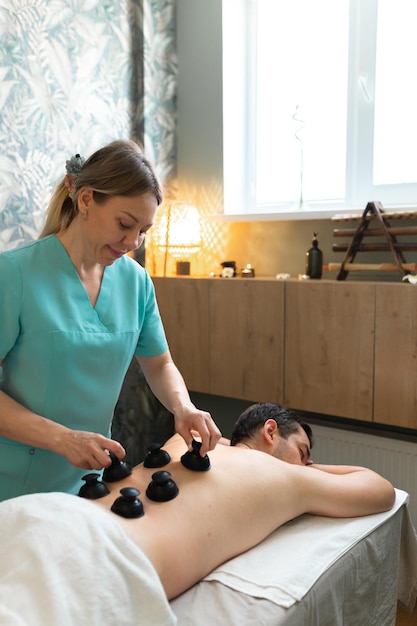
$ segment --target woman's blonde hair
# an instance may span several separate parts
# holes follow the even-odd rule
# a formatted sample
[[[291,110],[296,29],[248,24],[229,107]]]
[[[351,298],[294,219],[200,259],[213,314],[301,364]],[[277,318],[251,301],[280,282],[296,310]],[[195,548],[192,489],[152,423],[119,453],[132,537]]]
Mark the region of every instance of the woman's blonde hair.
[[[47,209],[45,224],[39,238],[52,234],[56,234],[66,229],[78,213],[78,195],[82,187],[89,187],[93,189],[94,200],[99,204],[104,204],[111,196],[126,196],[131,197],[151,192],[155,195],[158,205],[162,202],[162,189],[156,174],[151,164],[144,156],[138,145],[134,141],[126,140],[116,140],[92,154],[84,163],[79,173],[74,178],[74,191],[70,194],[69,190],[65,183],[65,178],[57,185]]]

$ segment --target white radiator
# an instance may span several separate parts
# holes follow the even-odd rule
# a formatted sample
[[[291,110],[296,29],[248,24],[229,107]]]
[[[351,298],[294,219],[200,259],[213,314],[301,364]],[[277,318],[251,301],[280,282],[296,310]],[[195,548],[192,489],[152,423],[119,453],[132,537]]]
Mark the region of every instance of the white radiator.
[[[415,527],[417,529],[417,443],[408,442],[384,437],[337,429],[317,425],[313,425],[314,443],[312,454],[313,461],[319,463],[357,465],[367,467],[377,472],[391,481],[394,486],[408,492],[410,496],[409,511]]]

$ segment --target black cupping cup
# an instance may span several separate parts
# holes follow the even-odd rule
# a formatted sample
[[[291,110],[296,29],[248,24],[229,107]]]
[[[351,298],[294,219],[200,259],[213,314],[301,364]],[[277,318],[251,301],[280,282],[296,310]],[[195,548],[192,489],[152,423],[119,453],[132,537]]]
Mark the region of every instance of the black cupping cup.
[[[147,445],[148,452],[144,460],[144,466],[148,468],[153,468],[162,467],[168,464],[171,460],[169,453],[161,448],[161,444],[157,443],[151,443],[148,447]]]
[[[112,461],[111,465],[104,470],[103,475],[103,480],[107,482],[114,482],[122,479],[126,477],[132,473],[131,467],[128,463],[124,461],[120,461],[117,457],[113,452],[109,452],[110,457]]]
[[[120,490],[121,496],[116,499],[111,507],[111,511],[125,518],[138,518],[144,515],[143,503],[136,497],[141,493],[136,488],[130,487],[126,487]]]
[[[82,485],[78,493],[78,496],[88,499],[98,499],[107,495],[110,493],[105,483],[100,480],[99,481],[100,475],[96,473],[89,473],[82,477],[82,480],[86,481],[84,485]]]
[[[209,458],[207,454],[202,457],[200,453],[201,443],[193,439],[192,444],[192,451],[188,451],[183,455],[181,457],[181,461],[182,465],[189,469],[193,471],[205,471],[209,470],[211,466]]]
[[[165,502],[171,500],[177,496],[179,492],[178,488],[175,482],[172,480],[170,472],[164,471],[159,471],[152,474],[152,480],[149,484],[146,491],[146,496],[151,500],[158,502]]]

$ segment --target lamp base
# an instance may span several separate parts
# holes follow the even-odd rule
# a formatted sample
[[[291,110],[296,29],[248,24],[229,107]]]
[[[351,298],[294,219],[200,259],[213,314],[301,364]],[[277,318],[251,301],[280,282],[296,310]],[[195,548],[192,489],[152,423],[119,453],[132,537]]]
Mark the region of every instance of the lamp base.
[[[186,275],[190,275],[190,262],[188,261],[177,261],[176,264],[176,275],[180,275],[182,276]]]

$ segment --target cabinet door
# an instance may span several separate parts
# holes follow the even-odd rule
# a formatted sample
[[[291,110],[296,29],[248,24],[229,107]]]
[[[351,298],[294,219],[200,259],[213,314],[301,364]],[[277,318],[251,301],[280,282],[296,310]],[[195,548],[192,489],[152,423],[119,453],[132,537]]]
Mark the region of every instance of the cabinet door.
[[[181,373],[189,390],[200,392],[209,392],[209,370],[208,363],[209,355],[208,351],[209,339],[208,335],[209,281],[200,279],[153,277],[157,299],[171,353],[174,361]]]
[[[210,391],[214,394],[252,401],[269,401],[282,402],[283,390],[283,305],[284,285],[277,281],[232,279],[215,279],[210,282]]]
[[[285,388],[284,401],[286,405],[296,409],[361,420],[372,420],[375,298],[375,286],[368,284],[339,282],[308,281],[286,283],[285,335]]]
[[[381,423],[416,429],[417,424],[417,289],[414,285],[398,284],[378,285],[376,289],[376,335],[375,358],[375,387],[374,420]]]

